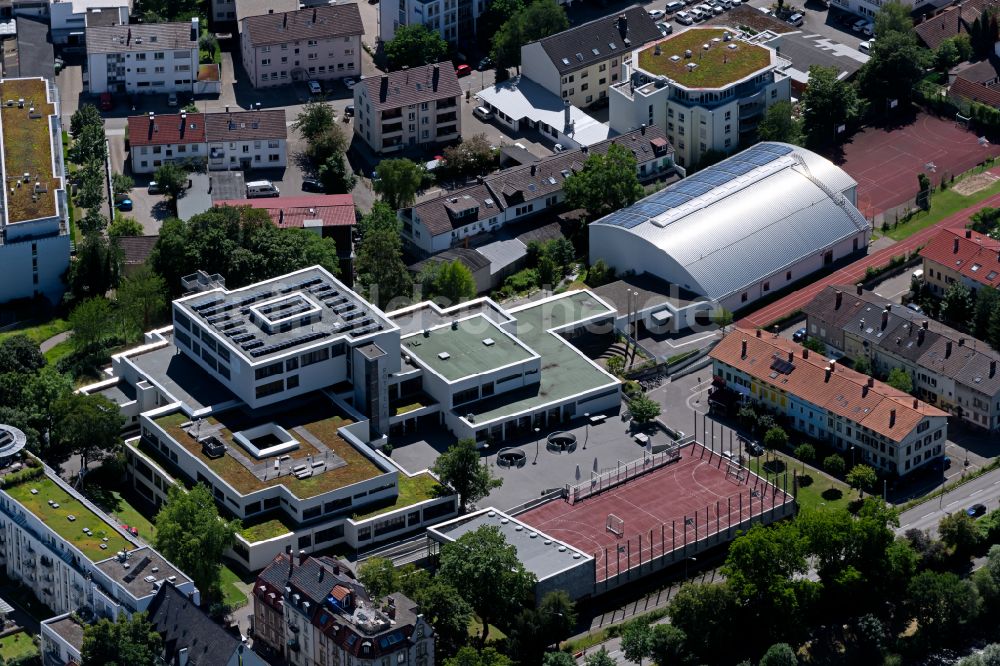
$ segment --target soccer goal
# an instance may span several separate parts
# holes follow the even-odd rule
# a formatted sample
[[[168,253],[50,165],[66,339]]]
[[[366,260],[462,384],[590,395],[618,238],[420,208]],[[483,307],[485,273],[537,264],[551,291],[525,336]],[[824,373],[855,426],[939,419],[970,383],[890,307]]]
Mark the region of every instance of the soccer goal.
[[[607,515],[606,526],[606,530],[614,534],[619,538],[622,538],[624,534],[624,520],[612,513]]]

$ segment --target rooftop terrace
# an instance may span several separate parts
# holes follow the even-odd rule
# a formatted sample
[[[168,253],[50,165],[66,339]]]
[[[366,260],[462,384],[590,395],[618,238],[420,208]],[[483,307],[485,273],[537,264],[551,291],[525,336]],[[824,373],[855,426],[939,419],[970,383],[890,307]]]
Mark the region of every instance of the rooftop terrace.
[[[47,84],[42,78],[32,79],[7,79],[0,82],[0,124],[2,128],[4,193],[8,224],[55,216],[57,212],[55,192],[62,187],[61,179],[53,176],[52,137],[49,117],[56,113],[55,104],[47,102]]]
[[[734,35],[733,31],[722,28],[692,28],[664,39],[639,51],[638,67],[654,76],[665,76],[686,88],[720,88],[741,80],[769,66],[772,61],[772,50],[733,38],[725,42],[725,34]],[[685,51],[691,51],[691,57],[685,57]]]
[[[73,545],[92,561],[97,562],[113,556],[121,550],[134,546],[96,513],[65,491],[46,475],[5,487],[4,491],[17,501],[65,540]]]
[[[458,322],[456,327],[446,325],[411,336],[403,341],[403,348],[417,357],[433,370],[450,381],[454,381],[527,360],[535,355],[482,315],[476,315]]]
[[[562,337],[547,330],[595,316],[612,312],[593,297],[589,292],[575,291],[554,299],[510,312],[517,320],[517,337],[543,358],[539,383],[520,390],[506,393],[461,409],[462,413],[473,413],[477,423],[507,416],[602,386],[610,386],[618,383],[615,379],[598,368]]]
[[[332,402],[316,397],[293,406],[282,405],[283,411],[256,410],[251,414],[240,409],[233,409],[202,419],[200,424],[193,423],[181,411],[160,417],[154,421],[186,450],[239,492],[243,494],[283,484],[298,498],[307,498],[379,476],[384,471],[339,435],[337,429],[352,424],[351,420],[343,416]],[[234,438],[234,434],[270,423],[278,425],[298,441],[298,448],[287,453],[289,458],[280,462],[280,471],[274,471],[274,459],[254,460]],[[213,437],[227,446],[222,457],[209,457],[195,436],[202,438]],[[325,466],[315,468],[313,475],[306,478],[297,478],[292,472],[294,467],[322,462]]]

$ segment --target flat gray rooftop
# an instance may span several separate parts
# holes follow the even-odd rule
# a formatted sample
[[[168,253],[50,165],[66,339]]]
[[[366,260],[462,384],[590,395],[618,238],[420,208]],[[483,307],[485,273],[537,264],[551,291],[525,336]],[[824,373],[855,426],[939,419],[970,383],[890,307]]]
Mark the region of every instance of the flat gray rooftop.
[[[129,357],[141,371],[179,401],[196,411],[205,407],[233,400],[235,396],[225,387],[178,350],[171,341],[169,345]]]
[[[96,393],[102,396],[120,406],[136,400],[136,393],[133,387],[123,380],[119,380],[116,384],[103,389]]]
[[[510,320],[490,302],[480,299],[468,303],[442,314],[429,303],[424,303],[412,309],[390,315],[391,321],[400,328],[400,334],[404,337],[412,333],[442,325],[456,319],[480,314],[495,322],[502,322]]]
[[[669,304],[679,310],[699,301],[707,300],[677,285],[672,284],[648,273],[639,275],[631,275],[594,289],[594,293],[615,307],[621,317],[628,311],[627,300],[629,290],[639,294],[638,311],[642,311],[660,305]]]
[[[185,297],[174,302],[175,315],[182,314],[207,326],[228,342],[231,349],[250,363],[260,362],[291,350],[310,347],[320,342],[346,338],[358,339],[392,326],[383,315],[349,288],[318,267],[308,269],[232,291],[223,289]]]
[[[176,577],[173,584],[180,585],[190,581],[187,577],[167,561],[158,553],[150,548],[144,546],[129,552],[127,561],[128,568],[114,556],[96,564],[106,575],[126,589],[137,598],[142,598],[156,593],[155,582],[165,580],[172,576]]]
[[[568,568],[586,563],[590,557],[566,543],[546,536],[514,518],[508,518],[505,514],[492,510],[485,510],[464,520],[437,526],[432,529],[452,540],[456,540],[465,534],[487,525],[499,528],[508,543],[516,547],[518,558],[528,571],[535,574],[537,578],[541,580]]]
[[[445,324],[435,329],[412,335],[403,341],[403,348],[418,358],[433,370],[450,381],[491,371],[498,368],[531,359],[534,355],[481,314],[458,322],[456,328]]]

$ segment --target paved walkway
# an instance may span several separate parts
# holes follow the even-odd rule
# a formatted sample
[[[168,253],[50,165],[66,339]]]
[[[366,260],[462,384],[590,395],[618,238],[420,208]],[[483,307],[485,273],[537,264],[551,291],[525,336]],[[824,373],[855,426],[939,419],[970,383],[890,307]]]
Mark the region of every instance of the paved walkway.
[[[885,266],[895,256],[908,253],[925,244],[940,230],[946,228],[961,228],[965,226],[970,216],[982,208],[1000,206],[1000,193],[948,217],[934,225],[922,230],[891,246],[877,251],[801,289],[790,294],[742,319],[738,323],[741,327],[754,328],[762,328],[802,308],[827,286],[832,285],[854,284],[863,280],[867,268]]]
[[[65,331],[67,332],[60,333],[42,342],[39,346],[40,350],[43,354],[63,342],[69,339],[72,335],[72,331]]]

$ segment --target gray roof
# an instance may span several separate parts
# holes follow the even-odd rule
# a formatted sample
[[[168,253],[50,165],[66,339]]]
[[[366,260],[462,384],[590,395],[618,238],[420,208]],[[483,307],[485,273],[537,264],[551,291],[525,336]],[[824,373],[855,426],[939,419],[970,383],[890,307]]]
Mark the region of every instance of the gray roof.
[[[49,37],[49,22],[35,17],[16,16],[17,57],[10,60],[7,76],[11,78],[21,77],[25,78],[34,77],[53,78],[54,66],[54,55],[53,46]]]
[[[660,38],[661,34],[644,7],[632,6],[618,14],[614,14],[576,26],[564,31],[539,40],[542,47],[560,73],[564,74],[581,69],[616,56],[626,56],[634,49]]]
[[[824,158],[806,149],[765,141],[597,221],[590,226],[592,249],[595,230],[604,235],[602,241],[630,244],[645,243],[654,246],[664,259],[653,265],[631,267],[638,272],[648,271],[663,279],[714,300],[722,299],[838,242],[864,232],[869,222],[840,193],[857,186],[848,174]],[[602,256],[599,248],[590,252],[592,257]]]
[[[640,311],[654,308],[660,305],[670,304],[678,308],[683,308],[701,299],[697,295],[680,288],[676,285],[672,285],[649,273],[643,273],[639,275],[628,275],[623,278],[593,289],[594,293],[603,300],[616,308],[620,316],[625,316],[628,310],[628,291],[636,292],[639,296],[638,307]]]
[[[410,265],[409,268],[412,272],[418,273],[426,267],[437,263],[459,261],[464,264],[468,269],[474,273],[484,268],[489,267],[490,263],[488,259],[474,249],[461,247],[456,247],[441,252]]]
[[[174,583],[179,585],[188,582],[189,578],[175,567],[156,551],[146,545],[128,552],[128,558],[124,563],[116,557],[111,557],[97,563],[99,569],[138,600],[158,592],[154,584],[159,583],[161,590],[170,576],[175,577]]]
[[[447,61],[426,65],[379,75],[364,77],[359,84],[366,90],[369,102],[374,111],[393,109],[425,102],[459,97],[462,93],[453,64]]]
[[[253,47],[313,39],[327,39],[365,34],[357,3],[345,3],[307,8],[281,13],[267,13],[244,17],[242,30],[243,38],[248,40]]]
[[[248,650],[235,635],[228,632],[215,622],[189,598],[169,583],[164,583],[148,609],[149,620],[163,639],[163,647],[168,663],[173,663],[181,649],[186,649],[187,663],[193,666],[216,666],[227,663],[237,650]]]
[[[777,49],[780,56],[790,61],[795,69],[807,73],[811,65],[831,67],[844,76],[851,76],[867,62],[869,57],[854,49],[843,47],[831,47],[828,39],[819,35],[795,32],[782,35],[764,45]]]
[[[161,51],[198,48],[197,38],[192,38],[192,24],[188,22],[171,22],[167,23],[136,24],[116,26],[100,26],[87,29],[86,40],[87,53],[107,53]]]

